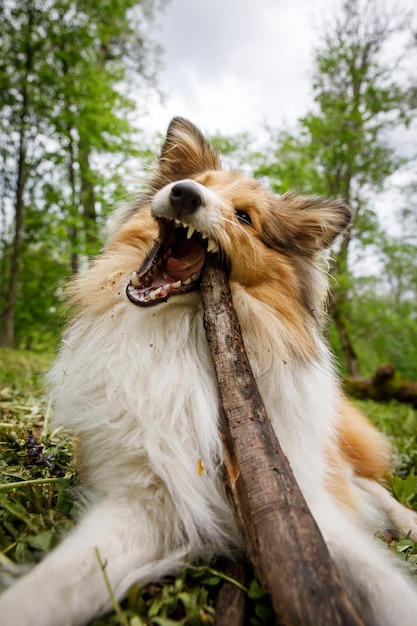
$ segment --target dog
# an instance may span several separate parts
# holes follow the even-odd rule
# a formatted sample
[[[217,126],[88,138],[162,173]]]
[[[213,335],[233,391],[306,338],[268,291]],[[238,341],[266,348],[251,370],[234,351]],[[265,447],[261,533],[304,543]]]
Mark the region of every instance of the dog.
[[[405,567],[374,535],[380,530],[417,539],[417,514],[396,502],[384,487],[383,478],[393,456],[387,440],[342,396],[331,355],[321,333],[328,289],[325,252],[348,225],[352,214],[344,202],[288,193],[278,197],[241,173],[222,170],[218,155],[196,127],[180,117],[171,120],[156,168],[137,203],[117,209],[110,220],[110,237],[102,254],[68,288],[73,313],[58,357],[49,376],[54,405],[55,422],[79,434],[82,513],[78,524],[56,549],[0,597],[0,613],[2,626],[78,626],[110,610],[111,603],[100,565],[100,558],[115,597],[122,600],[133,583],[143,585],[179,571],[186,561],[238,555],[243,549],[222,480],[223,450],[220,430],[218,388],[204,329],[199,279],[207,255],[220,254],[228,260],[230,287],[251,366],[272,425],[354,605],[368,626],[414,626],[417,618],[417,588]]]

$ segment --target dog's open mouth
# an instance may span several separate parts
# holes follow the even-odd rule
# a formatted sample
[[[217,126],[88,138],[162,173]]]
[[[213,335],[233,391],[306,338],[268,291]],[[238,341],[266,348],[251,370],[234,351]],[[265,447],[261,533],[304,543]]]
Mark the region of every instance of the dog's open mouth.
[[[204,264],[206,254],[218,252],[219,248],[215,242],[193,228],[183,224],[177,220],[165,219],[158,219],[159,229],[159,236],[153,248],[138,271],[133,272],[126,291],[129,299],[135,304],[141,306],[151,306],[167,300],[171,296],[187,293],[198,289],[201,270]]]

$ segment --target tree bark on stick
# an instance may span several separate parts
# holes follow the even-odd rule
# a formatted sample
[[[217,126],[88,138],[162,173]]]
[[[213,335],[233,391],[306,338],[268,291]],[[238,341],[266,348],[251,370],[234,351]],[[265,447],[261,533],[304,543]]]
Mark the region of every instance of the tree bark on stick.
[[[218,597],[216,604],[215,626],[244,626],[245,620],[246,599],[247,597],[246,592],[235,584],[226,580],[223,584]],[[228,577],[246,587],[248,584],[248,565],[241,563],[236,563],[228,561],[225,567],[225,572]]]
[[[265,591],[270,594],[278,623],[283,626],[364,626],[342,585],[317,525],[309,510],[269,421],[246,354],[238,320],[234,310],[227,275],[214,257],[206,262],[201,287],[206,333],[215,367],[224,417],[224,436],[226,487],[234,508],[237,524],[244,546]]]

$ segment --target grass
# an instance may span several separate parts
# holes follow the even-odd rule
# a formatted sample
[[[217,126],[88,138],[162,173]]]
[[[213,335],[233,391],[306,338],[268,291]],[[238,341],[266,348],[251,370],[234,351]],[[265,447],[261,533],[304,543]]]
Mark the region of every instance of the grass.
[[[65,431],[50,431],[49,426],[50,406],[44,393],[43,376],[51,361],[52,355],[0,349],[0,587],[7,585],[21,570],[21,566],[35,563],[54,547],[61,537],[73,524],[72,507],[72,492],[77,482],[75,468],[76,446],[72,437]],[[205,566],[185,568],[178,577],[140,589],[132,586],[128,598],[120,605],[115,601],[112,615],[92,621],[90,626],[128,625],[133,626],[160,626],[214,624],[215,604],[219,590],[226,577],[221,562],[214,569]],[[397,472],[387,480],[396,498],[417,510],[417,411],[399,403],[379,404],[368,401],[357,401],[358,405],[380,429],[390,436],[399,451]],[[254,578],[249,584],[248,595],[247,625],[262,626],[272,623],[272,611],[267,597]],[[407,537],[397,541],[391,541],[391,548],[417,567],[417,545]]]
[[[48,432],[49,404],[43,393],[43,374],[50,364],[51,356],[47,354],[29,354],[17,351],[0,350],[0,556],[3,565],[35,563],[58,542],[60,534],[72,526],[70,489],[76,482],[73,442],[69,435],[61,432]]]

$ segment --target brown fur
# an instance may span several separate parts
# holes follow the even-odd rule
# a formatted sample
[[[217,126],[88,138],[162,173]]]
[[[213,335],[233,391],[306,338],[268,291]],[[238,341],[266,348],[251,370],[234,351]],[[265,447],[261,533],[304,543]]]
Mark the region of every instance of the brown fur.
[[[340,402],[339,409],[340,418],[338,436],[338,445],[344,459],[351,464],[356,474],[363,477],[379,480],[392,469],[393,457],[393,452],[390,444],[386,437],[374,427],[370,423],[358,409],[357,409],[345,399]]]

